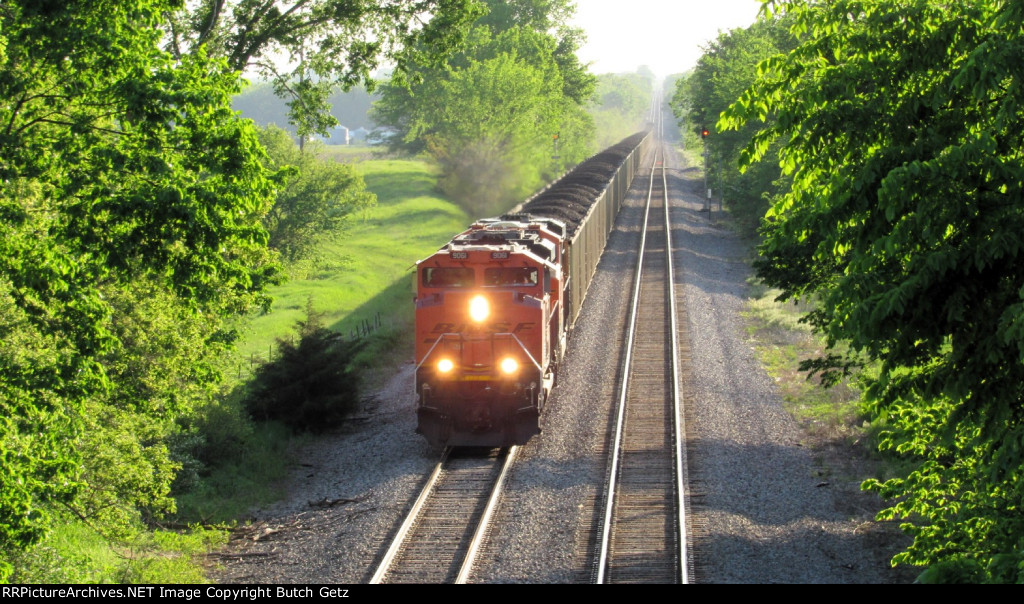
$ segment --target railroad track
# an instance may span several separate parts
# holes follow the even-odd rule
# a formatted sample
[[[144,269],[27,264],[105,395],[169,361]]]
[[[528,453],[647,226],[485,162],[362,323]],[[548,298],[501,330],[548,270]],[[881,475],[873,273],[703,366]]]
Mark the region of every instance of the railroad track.
[[[624,376],[620,391],[610,467],[595,577],[597,583],[688,583],[690,574],[686,540],[685,455],[683,416],[680,406],[679,379],[680,375],[668,197],[664,165],[657,153],[652,170],[627,333]]]
[[[498,500],[506,474],[516,455],[518,446],[482,454],[475,449],[445,450],[420,495],[407,516],[372,578],[370,583],[466,583]]]

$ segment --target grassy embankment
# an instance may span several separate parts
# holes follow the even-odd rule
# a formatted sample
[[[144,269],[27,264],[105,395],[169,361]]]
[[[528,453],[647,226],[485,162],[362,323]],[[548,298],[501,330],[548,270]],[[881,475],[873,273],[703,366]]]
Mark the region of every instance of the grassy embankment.
[[[850,443],[858,442],[864,434],[859,391],[854,382],[848,379],[830,389],[823,388],[815,377],[808,378],[806,373],[798,370],[802,360],[821,356],[824,351],[822,340],[812,333],[809,325],[800,322],[800,318],[811,309],[807,303],[783,303],[774,301],[781,291],[769,288],[753,280],[749,288],[745,316],[748,320],[747,331],[752,340],[761,363],[776,383],[787,410],[803,427],[809,436],[816,440],[844,440]]]
[[[363,175],[368,188],[378,196],[378,204],[355,219],[343,237],[323,245],[316,263],[271,292],[275,300],[272,312],[255,317],[241,329],[243,338],[238,347],[238,364],[243,377],[255,360],[267,358],[272,352],[276,339],[293,333],[296,322],[304,319],[307,301],[312,297],[314,310],[324,313],[325,324],[347,336],[364,325],[381,325],[358,361],[365,367],[371,369],[411,355],[411,338],[407,338],[413,317],[412,280],[414,263],[433,252],[469,223],[470,219],[460,207],[435,195],[436,176],[427,164],[419,161],[374,159],[355,164]],[[352,151],[331,151],[341,158],[351,157]]]

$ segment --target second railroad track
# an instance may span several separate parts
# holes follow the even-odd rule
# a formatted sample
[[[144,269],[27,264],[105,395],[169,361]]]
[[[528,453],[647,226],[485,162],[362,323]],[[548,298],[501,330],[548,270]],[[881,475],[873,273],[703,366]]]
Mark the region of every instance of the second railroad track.
[[[679,381],[679,363],[669,207],[664,161],[654,158],[632,301],[631,315],[627,323],[626,352],[612,451],[595,580],[599,583],[685,583],[690,581],[686,539],[685,449]]]

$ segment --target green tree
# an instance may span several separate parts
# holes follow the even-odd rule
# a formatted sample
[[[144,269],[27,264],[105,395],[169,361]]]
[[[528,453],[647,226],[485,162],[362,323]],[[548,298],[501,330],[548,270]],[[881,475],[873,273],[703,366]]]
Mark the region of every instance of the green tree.
[[[745,232],[753,234],[759,226],[773,196],[786,189],[787,183],[779,181],[778,144],[767,151],[759,162],[748,165],[742,173],[738,168],[740,155],[755,133],[765,126],[751,122],[733,131],[717,129],[715,125],[721,114],[757,79],[759,62],[786,51],[793,46],[793,39],[783,21],[776,19],[759,20],[749,28],[740,28],[719,34],[718,38],[707,45],[695,68],[688,77],[676,81],[671,105],[683,128],[699,135],[702,129],[709,129],[709,136],[703,141],[707,155],[707,175],[709,186],[724,198],[736,221]]]
[[[176,5],[158,0],[119,2],[41,0],[29,3],[0,0],[0,235],[0,326],[4,339],[0,365],[0,581],[9,573],[8,555],[32,545],[45,534],[56,506],[89,516],[87,501],[98,489],[119,488],[112,473],[133,474],[146,484],[128,487],[136,496],[124,504],[163,507],[173,464],[156,447],[146,450],[146,439],[167,429],[158,416],[177,412],[166,381],[158,397],[144,399],[143,378],[128,367],[147,349],[159,349],[131,339],[132,319],[119,313],[121,301],[141,298],[141,283],[174,306],[173,312],[200,323],[266,302],[264,288],[278,277],[260,220],[272,200],[273,184],[263,166],[255,131],[232,112],[229,98],[238,91],[238,79],[200,51],[176,61],[160,50],[160,14]],[[98,442],[92,427],[112,427],[125,418],[152,419],[126,425],[118,434],[135,441],[122,449],[138,451],[135,459],[149,458],[154,471],[115,465],[104,472],[88,444]],[[177,380],[204,379],[201,366],[177,368]],[[217,328],[204,331],[207,340],[220,337]],[[131,426],[161,426],[131,434]],[[161,372],[154,362],[149,378]]]
[[[757,158],[777,139],[782,141],[781,162],[794,183],[770,210],[757,270],[764,280],[783,289],[785,298],[816,296],[821,305],[808,319],[831,343],[849,342],[851,355],[834,354],[807,364],[832,376],[867,359],[878,360],[879,375],[869,383],[870,411],[884,429],[882,446],[914,463],[906,476],[867,484],[895,501],[881,517],[906,519],[904,526],[915,542],[894,561],[932,567],[921,578],[934,581],[979,580],[1017,582],[1024,580],[1024,303],[1024,109],[1020,103],[1024,71],[1024,4],[1019,2],[898,0],[884,3],[841,0],[830,2],[768,2],[768,11],[785,12],[801,42],[791,54],[764,62],[758,82],[727,112],[721,125],[735,128],[750,120],[776,117],[748,148],[749,159]]]
[[[663,135],[667,141],[677,143],[682,140],[685,123],[684,117],[687,109],[685,105],[678,111],[675,107],[674,97],[681,81],[692,75],[692,70],[686,72],[667,75],[662,84],[665,97],[665,102],[673,111],[677,119],[676,127],[665,126]]]
[[[433,103],[430,95],[436,93],[434,82],[448,78],[451,73],[467,67],[471,62],[490,59],[501,53],[511,54],[535,68],[551,71],[552,67],[557,68],[557,77],[549,83],[548,94],[555,94],[558,89],[570,105],[582,105],[590,101],[597,80],[579,61],[576,52],[582,42],[582,31],[567,26],[566,21],[573,13],[575,7],[567,0],[484,0],[488,11],[474,23],[465,49],[453,54],[445,64],[416,64],[409,74],[397,72],[384,88],[381,101],[375,104],[373,113],[376,122],[393,130],[387,141],[391,148],[415,153],[424,150],[423,123],[416,120],[417,112]]]
[[[575,14],[575,6],[572,0],[484,0],[487,12],[475,23],[497,34],[515,28],[522,28],[545,35],[556,43],[550,53],[559,71],[562,94],[576,104],[585,104],[593,92],[596,80],[585,65],[581,64],[576,54],[585,39],[583,31],[568,25],[568,21]],[[544,55],[535,55],[533,59],[548,60]],[[526,48],[518,48],[522,53]]]
[[[541,182],[545,174],[550,174],[556,134],[565,134],[563,141],[573,141],[577,124],[566,121],[558,106],[561,97],[550,93],[551,78],[512,55],[500,55],[453,73],[440,90],[446,103],[422,118],[427,123],[435,125],[424,136],[430,151],[441,166],[443,175],[439,183],[442,190],[478,215],[500,212],[508,203],[526,195]],[[570,157],[577,154],[563,142],[561,152]]]
[[[105,391],[92,393],[83,403],[83,426],[77,445],[81,460],[80,479],[83,486],[76,497],[65,505],[74,518],[85,521],[109,538],[130,538],[138,528],[139,518],[149,520],[176,509],[170,491],[183,462],[190,462],[187,451],[176,445],[219,393],[222,360],[226,357],[232,337],[222,326],[222,318],[213,313],[195,314],[187,300],[179,299],[153,279],[138,278],[127,287],[110,285],[101,290],[110,307],[110,330],[119,345],[98,357],[110,385]]]
[[[260,131],[260,141],[268,152],[267,168],[277,171],[284,182],[278,191],[274,204],[264,217],[263,222],[269,234],[269,246],[277,250],[291,262],[309,257],[318,242],[339,234],[351,213],[372,206],[377,198],[365,189],[365,182],[352,166],[318,158],[315,152],[301,151],[288,133],[281,129],[272,126]]]
[[[338,123],[330,113],[329,97],[336,88],[347,90],[360,81],[372,89],[372,72],[387,61],[401,74],[412,64],[438,64],[459,45],[470,23],[483,12],[477,0],[200,0],[165,8],[167,48],[177,58],[200,52],[226,60],[230,70],[254,72],[272,83],[277,94],[289,99],[289,117],[302,139],[313,133],[325,134],[326,129]]]
[[[602,74],[598,76],[594,105],[590,111],[594,118],[597,131],[596,147],[605,148],[644,128],[651,102],[653,91],[653,81],[640,73],[631,74]]]
[[[323,326],[323,313],[314,312],[311,298],[306,307],[307,318],[296,325],[298,341],[278,338],[278,357],[261,366],[257,371],[253,384],[253,391],[246,401],[246,407],[255,419],[279,421],[296,431],[319,433],[335,428],[350,414],[358,409],[359,397],[358,377],[351,366],[354,356],[365,343],[358,341],[346,341],[338,334]]]
[[[498,2],[488,2],[497,11],[482,19],[469,34],[469,49],[454,56],[445,68],[424,68],[416,73],[416,83],[401,77],[394,78],[382,91],[382,100],[375,105],[374,119],[392,130],[390,146],[411,152],[427,150],[442,167],[441,189],[478,215],[502,211],[510,202],[528,193],[549,177],[587,156],[593,127],[582,106],[592,93],[594,82],[575,56],[576,32],[556,28],[562,36],[549,34],[555,21],[538,17],[539,11],[546,6],[566,7],[564,2],[520,2],[507,6]]]

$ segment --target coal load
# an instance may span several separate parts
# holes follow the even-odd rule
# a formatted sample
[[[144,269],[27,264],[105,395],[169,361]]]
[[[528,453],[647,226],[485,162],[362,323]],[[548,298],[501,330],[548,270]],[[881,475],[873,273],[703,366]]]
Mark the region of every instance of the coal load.
[[[641,132],[631,136],[584,161],[549,187],[525,203],[519,211],[525,213],[559,219],[566,223],[567,232],[570,237],[577,231],[595,203],[608,186],[611,179],[628,156],[644,139],[647,133]]]

